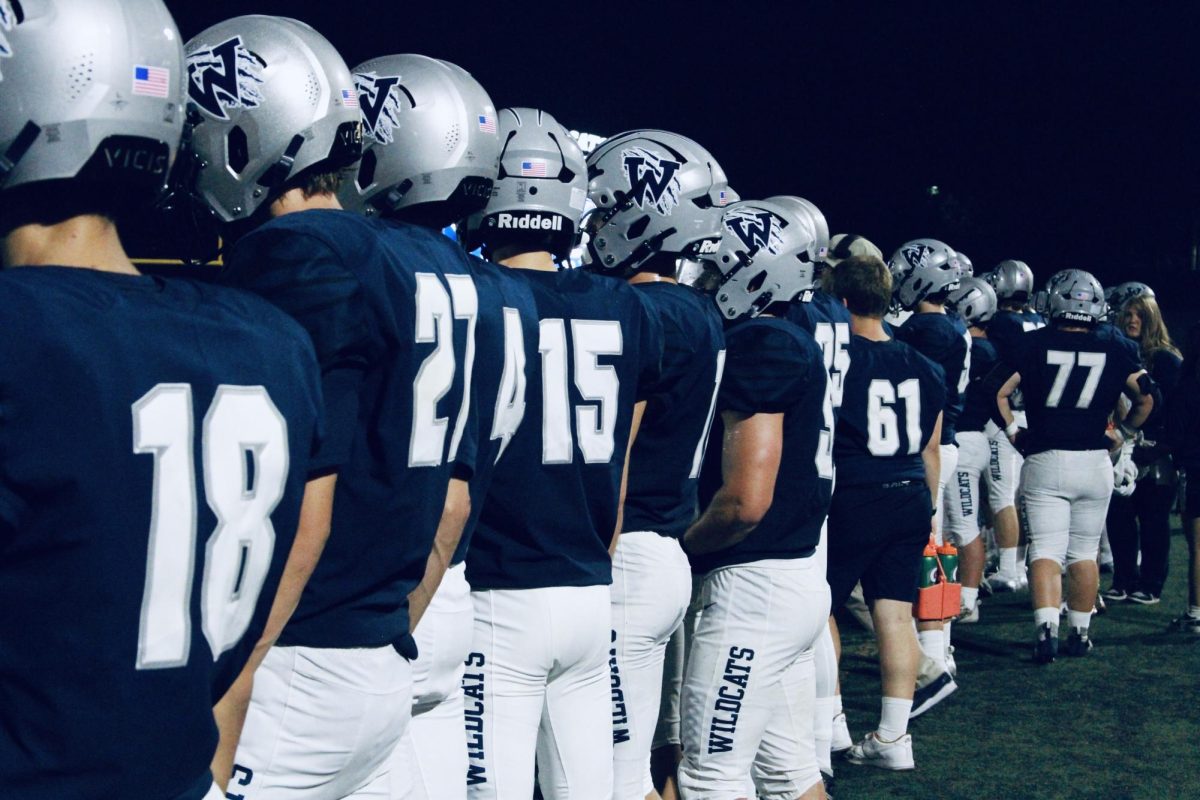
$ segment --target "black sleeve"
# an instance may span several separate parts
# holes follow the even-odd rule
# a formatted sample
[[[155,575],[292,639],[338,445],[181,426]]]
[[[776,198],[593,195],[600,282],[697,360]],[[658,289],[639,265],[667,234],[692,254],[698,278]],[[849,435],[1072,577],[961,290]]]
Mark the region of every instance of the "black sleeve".
[[[341,264],[337,254],[317,238],[288,230],[261,230],[246,237],[235,247],[221,276],[226,284],[255,292],[293,317],[309,333],[321,372],[325,414],[325,435],[318,452],[314,456],[309,469],[313,475],[335,473],[348,459],[357,425],[359,391],[367,366],[377,355],[365,295],[357,278]]]
[[[749,415],[759,413],[784,413],[804,396],[808,366],[795,339],[776,329],[756,326],[746,326],[728,331],[726,338],[726,364],[719,392],[718,408],[722,411],[733,411]]]

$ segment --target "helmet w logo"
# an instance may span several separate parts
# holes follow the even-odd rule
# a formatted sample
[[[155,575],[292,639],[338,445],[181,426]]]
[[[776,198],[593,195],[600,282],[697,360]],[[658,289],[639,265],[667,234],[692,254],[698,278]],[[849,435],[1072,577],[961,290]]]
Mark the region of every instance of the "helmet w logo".
[[[905,248],[902,252],[905,260],[909,266],[916,268],[924,265],[929,255],[933,252],[932,248],[924,244],[915,244]]]
[[[354,78],[360,104],[365,134],[381,144],[390,144],[393,140],[393,129],[399,125],[399,115],[402,108],[396,88],[401,80],[399,76],[378,76],[373,72],[368,73],[356,73]]]
[[[12,56],[12,49],[4,33],[12,30],[16,22],[16,17],[9,0],[0,0],[0,58],[8,58]],[[3,80],[3,74],[0,70],[0,80]]]
[[[248,50],[238,35],[216,46],[196,51],[187,56],[189,98],[209,114],[220,119],[228,119],[227,110],[238,108],[257,108],[264,99],[258,88],[264,81],[261,73],[266,64],[262,59]]]
[[[777,254],[782,244],[782,237],[771,213],[750,208],[733,208],[725,214],[724,223],[727,230],[736,236],[745,246],[751,255],[763,249],[772,254]]]
[[[677,174],[681,166],[680,162],[666,159],[643,147],[632,147],[622,151],[622,162],[630,188],[629,197],[641,208],[654,210],[661,215],[669,216],[678,204],[681,190],[680,182]]]

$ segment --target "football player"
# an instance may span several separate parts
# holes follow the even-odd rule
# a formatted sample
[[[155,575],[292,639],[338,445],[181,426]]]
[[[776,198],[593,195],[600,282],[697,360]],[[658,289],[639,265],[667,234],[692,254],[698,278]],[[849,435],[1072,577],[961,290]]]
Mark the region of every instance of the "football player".
[[[5,798],[116,797],[130,793],[177,800],[223,799],[208,768],[219,737],[212,710],[261,638],[267,647],[295,604],[325,532],[313,521],[326,497],[321,478],[304,488],[318,434],[322,393],[312,347],[300,326],[258,298],[211,284],[141,275],[124,251],[115,220],[147,215],[150,202],[163,188],[183,127],[183,49],[175,24],[160,0],[44,0],[19,6],[0,0],[0,205],[0,293],[6,313],[0,372],[5,444],[0,467],[0,647],[0,791]]]
[[[987,426],[991,456],[990,468],[983,475],[987,485],[999,558],[999,568],[981,585],[990,593],[1024,590],[1028,583],[1025,548],[1021,543],[1020,519],[1016,508],[1022,459],[997,424]],[[1003,360],[1015,351],[1024,333],[1044,327],[1044,317],[1030,306],[1034,288],[1034,274],[1024,261],[1009,259],[999,263],[986,277],[997,297],[998,309],[988,326],[987,339],[995,350],[998,359]],[[1025,418],[1019,403],[1013,403],[1018,425],[1024,426]]]
[[[545,159],[547,170],[566,169],[572,191],[546,195],[524,175],[507,167],[497,181],[496,205],[467,220],[467,237],[525,282],[534,297],[539,324],[539,359],[528,367],[524,422],[512,435],[495,470],[467,556],[467,572],[475,609],[475,637],[463,677],[468,745],[468,797],[529,799],[533,791],[535,752],[541,794],[550,800],[611,797],[613,792],[613,739],[610,676],[612,550],[620,530],[627,455],[636,435],[645,397],[655,388],[662,357],[662,327],[642,303],[639,292],[617,280],[558,266],[570,253],[571,241],[556,234],[555,219],[579,218],[586,193],[587,168],[580,151],[556,124],[551,130],[561,150],[552,160],[543,149],[529,159],[532,172],[541,173],[533,158]],[[624,192],[600,197],[601,214],[635,201],[649,213],[661,213],[679,192],[678,183],[659,179],[667,150],[645,153],[629,165]],[[501,225],[501,214],[523,183],[545,208],[514,215],[525,222]]]
[[[882,320],[892,302],[891,273],[880,259],[857,255],[840,263],[833,274],[833,290],[851,313],[850,367],[843,380],[841,409],[834,438],[834,456],[839,475],[829,514],[829,581],[834,609],[842,605],[860,579],[871,611],[879,647],[883,696],[879,726],[848,751],[849,761],[892,769],[913,769],[912,741],[907,729],[921,652],[912,622],[912,606],[916,597],[923,550],[930,538],[940,471],[942,412],[947,391],[943,370],[910,346],[888,335]]]
[[[454,315],[468,323],[468,349],[460,361],[472,389],[469,425],[479,433],[468,490],[472,501],[468,527],[478,515],[495,460],[506,436],[520,424],[524,398],[524,363],[536,355],[536,321],[529,293],[497,279],[497,270],[471,256],[442,233],[445,227],[484,206],[496,176],[501,145],[495,110],[487,93],[470,74],[450,63],[420,55],[404,54],[374,58],[354,68],[368,148],[354,178],[342,186],[344,204],[385,220],[385,239],[416,268],[434,270],[446,276]],[[464,565],[470,534],[445,524],[438,532],[423,579],[413,595],[413,624],[420,657],[414,664],[413,720],[393,758],[391,796],[395,798],[464,798],[467,754],[463,725],[462,676],[474,629],[474,612]]]
[[[940,545],[945,497],[956,476],[957,447],[955,436],[957,418],[962,411],[963,395],[969,379],[971,338],[962,320],[945,312],[945,302],[949,293],[958,287],[961,277],[956,252],[938,240],[921,239],[907,242],[898,249],[889,263],[894,277],[894,296],[900,308],[914,312],[894,333],[897,339],[910,345],[942,368],[946,384],[946,400],[941,430],[940,477],[934,500],[935,516],[934,529]],[[956,690],[949,622],[923,621],[918,623],[918,637],[924,657],[912,711],[914,718],[925,712]]]
[[[780,316],[791,301],[815,288],[817,246],[812,223],[793,202],[742,201],[729,206],[724,217],[726,231],[714,264],[713,296],[722,317],[733,324],[726,329],[727,364],[716,404],[721,416],[719,486],[700,518],[687,531],[683,540],[694,570],[704,575],[700,611],[687,659],[682,698],[684,759],[678,771],[682,797],[739,797],[750,774],[760,797],[824,798],[813,733],[815,690],[813,645],[827,627],[829,592],[821,550],[833,476],[833,415],[823,352],[810,334]]]
[[[958,549],[963,614],[959,622],[976,622],[978,618],[977,602],[986,559],[984,543],[980,536],[981,523],[980,490],[983,475],[994,467],[988,430],[995,407],[994,392],[989,391],[985,380],[997,363],[996,351],[987,338],[988,325],[997,309],[996,296],[991,286],[980,278],[968,277],[947,298],[947,307],[968,325],[972,339],[969,381],[964,397],[963,409],[957,424],[958,458],[955,481],[946,500],[945,532]],[[988,501],[991,508],[1002,508],[1008,497],[1000,495],[998,481],[988,483]]]
[[[323,469],[338,474],[327,547],[293,618],[254,677],[252,698],[236,756],[231,792],[243,798],[337,798],[388,794],[390,760],[410,717],[412,627],[422,604],[408,600],[422,582],[441,518],[455,540],[467,514],[467,487],[455,466],[473,446],[473,431],[467,426],[473,297],[461,298],[437,261],[418,248],[441,234],[395,229],[386,223],[342,210],[337,195],[342,169],[357,160],[361,144],[360,108],[353,75],[331,45],[310,27],[292,20],[252,15],[223,22],[199,34],[188,44],[190,96],[198,119],[191,136],[195,157],[207,165],[198,171],[196,189],[223,222],[254,228],[239,240],[227,259],[224,281],[262,295],[295,317],[309,332],[321,363],[330,434],[317,460]]]
[[[626,201],[589,217],[587,269],[627,279],[663,327],[664,349],[661,377],[649,398],[630,460],[622,530],[613,561],[611,671],[615,799],[640,800],[645,796],[646,771],[660,705],[665,650],[670,636],[681,624],[691,596],[691,569],[678,541],[696,515],[697,484],[725,360],[721,317],[709,297],[675,280],[680,261],[711,256],[721,239],[723,210],[732,197],[724,173],[713,157],[692,140],[664,131],[634,131],[609,141],[588,160],[589,198],[600,209],[606,197],[626,195]],[[627,176],[645,156],[640,152],[669,153],[663,177],[681,188],[669,215],[660,214],[627,196],[632,192]]]
[[[1118,427],[1125,438],[1132,438],[1154,408],[1154,383],[1142,367],[1136,344],[1111,329],[1095,329],[1104,312],[1103,288],[1089,272],[1067,269],[1047,285],[1051,326],[1023,335],[1014,355],[1004,357],[1007,377],[996,398],[1009,440],[1024,439],[1023,485],[1028,516],[1031,558],[1031,585],[1036,629],[1034,656],[1036,663],[1052,663],[1058,652],[1062,568],[1065,562],[1069,578],[1067,655],[1084,656],[1093,648],[1088,629],[1098,587],[1097,551],[1114,484],[1105,425],[1123,392],[1134,406]],[[1029,425],[1027,433],[1020,431],[1009,398],[1019,386],[1024,395]]]

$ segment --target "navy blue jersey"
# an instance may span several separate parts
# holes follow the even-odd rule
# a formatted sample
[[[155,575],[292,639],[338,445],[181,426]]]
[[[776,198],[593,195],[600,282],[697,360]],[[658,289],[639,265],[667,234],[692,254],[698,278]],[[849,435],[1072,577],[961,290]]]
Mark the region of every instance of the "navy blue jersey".
[[[239,241],[229,260],[223,279],[264,296],[296,318],[312,337],[323,372],[329,440],[317,459],[321,468],[338,473],[329,541],[294,615],[280,638],[280,644],[331,648],[378,647],[403,641],[408,632],[407,595],[420,581],[442,511],[453,464],[473,448],[474,432],[468,424],[470,394],[464,391],[478,304],[472,279],[462,274],[461,250],[439,232],[335,210],[309,210],[276,218]]]
[[[1018,311],[1000,309],[987,324],[988,338],[1001,359],[1011,361],[1010,354],[1014,354],[1023,334],[1044,327],[1046,323],[1041,315],[1029,309]]]
[[[1023,393],[1029,426],[1030,453],[1052,450],[1096,450],[1109,448],[1105,433],[1108,416],[1114,409],[1129,376],[1141,370],[1140,357],[1135,343],[1123,336],[1099,330],[1069,332],[1053,326],[1027,333],[1022,339],[1014,363],[1021,377],[1019,387]]]
[[[851,341],[851,365],[845,379],[842,410],[838,420],[834,442],[834,455],[838,470],[838,485],[884,484],[905,480],[925,480],[925,473],[921,453],[932,435],[939,414],[943,412],[946,400],[946,382],[942,368],[913,348],[898,340],[874,341],[855,335]]]
[[[521,274],[533,293],[539,321],[539,362],[529,370],[524,419],[497,464],[466,560],[468,579],[473,589],[513,589],[611,584],[611,562],[607,548],[616,531],[619,493],[635,402],[649,393],[658,377],[662,355],[662,328],[648,312],[636,290],[620,281],[576,269],[556,272],[525,271]]]
[[[0,273],[0,307],[6,310],[0,346],[0,609],[0,793],[6,800],[81,797],[202,797],[211,785],[207,767],[218,740],[211,707],[238,673],[261,633],[297,526],[309,459],[319,437],[320,385],[312,348],[300,327],[261,300],[223,287],[70,268],[30,267]]]
[[[963,397],[969,380],[971,338],[964,323],[956,316],[938,313],[915,313],[894,333],[897,339],[908,344],[942,368],[945,379],[946,396],[940,444],[954,444],[957,420],[963,409]]]
[[[759,317],[736,323],[726,331],[726,367],[719,394],[718,409],[748,416],[756,414],[783,414],[782,452],[771,505],[761,522],[739,544],[708,554],[690,556],[693,571],[703,573],[720,567],[766,559],[804,558],[812,555],[818,543],[831,498],[833,472],[832,445],[833,422],[827,389],[828,375],[821,350],[810,334],[783,318]],[[720,470],[719,460],[710,460],[707,468]],[[724,436],[723,426],[714,425],[714,436]]]
[[[829,386],[835,423],[842,401],[844,375],[850,365],[849,344],[851,336],[850,313],[842,302],[828,292],[818,290],[813,292],[809,302],[795,302],[789,307],[788,318],[812,335],[821,348],[830,380]]]
[[[994,418],[997,413],[995,387],[990,385],[986,380],[989,374],[996,366],[999,360],[995,348],[988,339],[975,337],[972,341],[969,381],[965,394],[963,410],[956,427],[959,432],[980,432],[984,430],[988,421]]]
[[[539,358],[537,309],[532,292],[520,271],[492,264],[464,254],[469,259],[479,297],[480,312],[476,337],[477,351],[471,384],[474,395],[472,409],[477,421],[477,448],[473,473],[470,479],[471,514],[452,560],[453,565],[464,561],[490,486],[495,466],[524,418],[529,371],[534,369]]]
[[[631,453],[622,531],[653,531],[665,536],[681,537],[697,514],[697,485],[725,361],[722,319],[711,298],[689,287],[666,283],[647,283],[635,285],[647,307],[662,324],[664,347],[661,376],[647,400],[647,406]]]

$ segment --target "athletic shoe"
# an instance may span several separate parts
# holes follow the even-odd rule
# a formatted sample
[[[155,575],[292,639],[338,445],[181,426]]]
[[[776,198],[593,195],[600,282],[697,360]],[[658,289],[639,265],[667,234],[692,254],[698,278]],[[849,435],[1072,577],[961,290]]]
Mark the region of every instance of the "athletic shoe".
[[[1066,645],[1066,655],[1074,657],[1082,657],[1087,655],[1093,647],[1093,644],[1089,637],[1088,630],[1072,627]]]
[[[1048,664],[1053,662],[1057,656],[1058,646],[1057,628],[1047,623],[1043,623],[1038,630],[1034,651],[1034,662],[1040,664]]]
[[[1114,571],[1114,562],[1110,560],[1099,562],[1098,566],[1100,574],[1112,574]]]
[[[981,584],[981,588],[985,588],[988,593],[993,594],[1010,593],[1019,591],[1022,587],[1022,582],[1019,576],[1015,575],[1011,575],[1001,572],[996,572],[985,579]]]
[[[972,608],[968,609],[964,607],[961,609],[960,614],[956,621],[957,624],[971,624],[978,623],[980,618],[979,609],[980,604],[977,601]]]
[[[1200,635],[1200,617],[1194,617],[1189,614],[1185,614],[1173,620],[1170,624],[1170,629],[1185,632],[1189,632],[1196,635]]]
[[[1129,601],[1142,605],[1152,605],[1160,602],[1160,596],[1140,590],[1130,593],[1128,597]]]
[[[952,694],[958,687],[952,675],[946,670],[931,660],[923,659],[913,700],[913,705],[910,715],[910,719],[914,719],[931,709],[940,702]]]
[[[1107,612],[1107,606],[1103,594],[1099,593],[1098,594],[1094,605],[1093,614],[1102,614]]]
[[[912,747],[912,738],[910,734],[906,734],[892,742],[886,742],[879,739],[875,732],[871,732],[860,742],[851,747],[846,757],[850,763],[892,770],[911,770],[915,768]]]
[[[1129,594],[1123,590],[1113,587],[1103,592],[1101,596],[1105,601],[1112,602],[1123,602],[1130,598]]]
[[[947,649],[945,661],[947,671],[953,679],[957,677],[957,667],[954,658],[954,648],[952,644]]]
[[[843,711],[833,718],[832,728],[831,751],[832,754],[840,754],[850,749],[853,745],[853,741],[849,733],[846,715]]]

